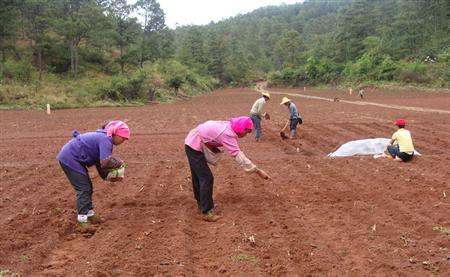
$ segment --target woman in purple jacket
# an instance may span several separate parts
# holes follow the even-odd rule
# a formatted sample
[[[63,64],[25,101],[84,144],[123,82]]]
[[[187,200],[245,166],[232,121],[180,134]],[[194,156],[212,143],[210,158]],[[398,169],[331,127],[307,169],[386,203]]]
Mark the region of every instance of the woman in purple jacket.
[[[73,138],[66,144],[62,148],[56,158],[59,162],[69,181],[75,190],[77,197],[77,219],[79,223],[87,223],[89,218],[92,222],[100,219],[95,216],[94,207],[92,203],[92,197],[93,189],[91,180],[89,176],[87,168],[95,165],[102,179],[107,179],[110,170],[119,168],[124,164],[121,160],[112,156],[113,146],[122,144],[126,140],[130,139],[130,130],[126,123],[119,121],[111,121],[100,129],[95,131],[82,134],[75,130],[73,133]],[[109,181],[117,181],[121,178],[114,178]]]

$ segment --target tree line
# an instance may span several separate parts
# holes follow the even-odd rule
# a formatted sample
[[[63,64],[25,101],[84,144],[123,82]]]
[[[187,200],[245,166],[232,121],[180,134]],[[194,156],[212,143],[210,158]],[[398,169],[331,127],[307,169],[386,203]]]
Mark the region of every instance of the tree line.
[[[124,73],[127,65],[142,66],[145,61],[153,61],[173,55],[173,34],[165,24],[165,14],[156,0],[139,0],[133,5],[128,4],[126,0],[2,0],[0,7],[0,75],[4,75],[5,63],[8,59],[12,61],[10,66],[14,66],[14,61],[25,67],[32,65],[37,68],[40,80],[44,71],[55,73],[69,73],[73,78],[77,78],[80,70],[80,60],[85,70],[90,69]],[[137,18],[143,18],[141,23]]]
[[[245,85],[260,79],[268,79],[273,85],[289,85],[329,83],[394,81],[431,84],[448,87],[450,77],[448,0],[351,0],[333,1],[311,0],[292,5],[270,6],[204,26],[185,26],[174,29],[168,28],[165,23],[165,15],[157,0],[139,0],[131,5],[125,0],[2,0],[0,7],[0,81],[29,82],[34,79],[41,80],[45,74],[54,74],[75,80],[91,72],[98,72],[112,76],[127,76],[139,71],[147,64],[168,64],[172,71],[162,70],[168,74],[189,71],[205,78],[214,78],[220,85]],[[190,80],[188,74],[167,77],[178,87]]]
[[[200,71],[214,76],[225,82],[241,82],[268,77],[275,84],[293,85],[301,83],[328,83],[378,81],[394,81],[420,83],[435,83],[442,86],[448,86],[450,77],[449,42],[449,2],[445,0],[350,0],[334,1],[310,0],[300,4],[264,7],[248,14],[204,26],[190,26],[175,30],[176,55],[179,60]]]

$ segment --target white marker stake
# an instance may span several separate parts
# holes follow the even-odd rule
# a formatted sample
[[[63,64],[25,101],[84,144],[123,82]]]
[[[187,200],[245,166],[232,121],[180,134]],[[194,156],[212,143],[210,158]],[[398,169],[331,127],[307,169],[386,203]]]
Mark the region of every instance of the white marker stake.
[[[50,104],[47,104],[46,107],[46,112],[49,116],[51,113],[51,111]]]
[[[349,95],[352,95],[352,88],[349,88]]]
[[[304,87],[304,91],[306,91],[306,87]]]

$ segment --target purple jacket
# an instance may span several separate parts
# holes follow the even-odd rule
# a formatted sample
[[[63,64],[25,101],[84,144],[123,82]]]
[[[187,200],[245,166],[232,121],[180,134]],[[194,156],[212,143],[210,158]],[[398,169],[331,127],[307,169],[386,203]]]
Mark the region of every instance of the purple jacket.
[[[112,138],[107,136],[105,130],[99,129],[98,131],[81,134],[77,131],[73,131],[73,137],[69,142],[64,145],[57,156],[57,160],[72,169],[82,174],[88,175],[87,167],[93,166],[94,165],[100,168],[100,161],[105,159],[111,156],[113,148]]]

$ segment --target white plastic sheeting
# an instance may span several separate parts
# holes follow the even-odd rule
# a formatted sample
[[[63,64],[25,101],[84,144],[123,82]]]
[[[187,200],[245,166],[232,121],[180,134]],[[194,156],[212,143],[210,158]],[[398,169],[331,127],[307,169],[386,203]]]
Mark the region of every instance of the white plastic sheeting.
[[[346,143],[342,145],[335,151],[327,155],[330,157],[346,157],[358,155],[377,155],[382,154],[385,150],[391,139],[385,138],[376,138],[374,139],[367,139],[351,141]],[[416,150],[414,155],[421,155]]]

